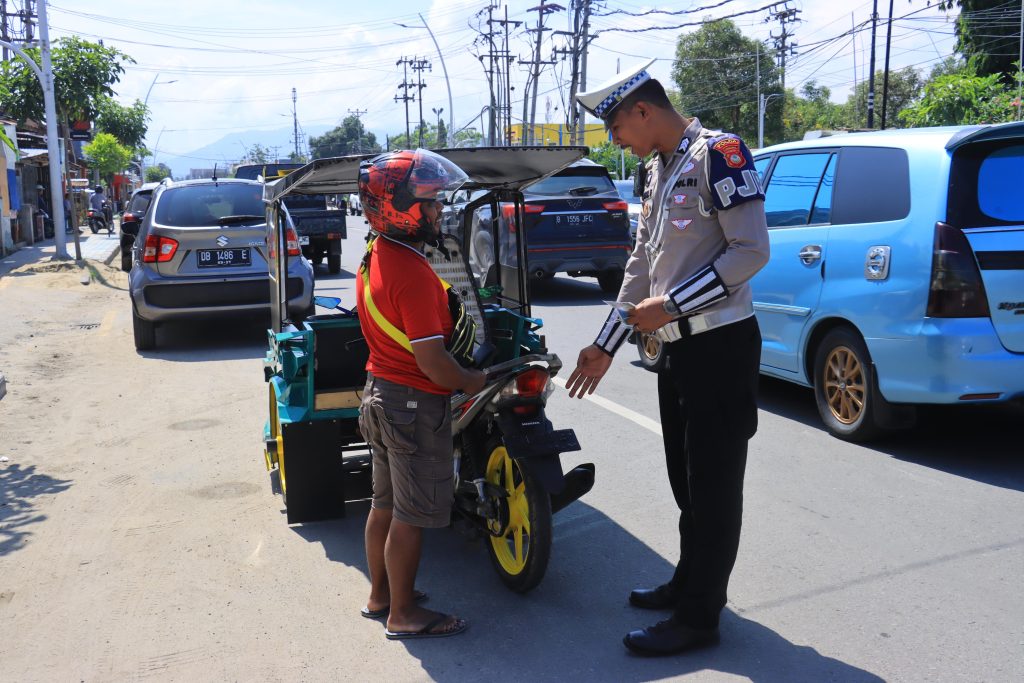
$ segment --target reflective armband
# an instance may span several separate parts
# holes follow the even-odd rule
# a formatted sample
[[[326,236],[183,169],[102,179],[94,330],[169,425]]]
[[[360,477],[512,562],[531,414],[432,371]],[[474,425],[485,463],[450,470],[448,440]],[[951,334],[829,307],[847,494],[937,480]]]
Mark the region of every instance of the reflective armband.
[[[610,356],[614,356],[615,353],[627,338],[630,331],[629,327],[623,323],[618,313],[613,309],[610,313],[604,324],[600,333],[594,343],[599,348]]]
[[[668,292],[668,296],[678,309],[681,315],[688,315],[700,309],[726,299],[729,295],[726,287],[713,267],[709,265],[702,269],[697,274],[678,285]]]

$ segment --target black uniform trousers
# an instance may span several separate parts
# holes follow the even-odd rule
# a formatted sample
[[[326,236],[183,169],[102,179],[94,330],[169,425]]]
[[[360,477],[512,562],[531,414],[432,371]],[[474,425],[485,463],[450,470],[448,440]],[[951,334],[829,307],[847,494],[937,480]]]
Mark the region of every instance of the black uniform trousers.
[[[756,318],[752,317],[667,344],[667,368],[660,371],[658,380],[660,411],[669,480],[679,511],[680,559],[670,583],[678,599],[675,618],[694,628],[714,628],[727,601],[727,584],[737,556],[742,521],[743,486],[748,442],[757,428],[757,392],[761,338]]]

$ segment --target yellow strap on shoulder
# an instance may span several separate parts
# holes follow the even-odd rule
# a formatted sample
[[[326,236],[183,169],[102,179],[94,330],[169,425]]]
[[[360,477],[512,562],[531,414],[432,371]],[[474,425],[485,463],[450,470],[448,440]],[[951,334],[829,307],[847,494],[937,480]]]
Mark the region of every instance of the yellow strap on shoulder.
[[[413,353],[411,342],[407,336],[384,316],[376,305],[372,298],[368,269],[364,265],[360,270],[363,285],[364,303],[371,318],[384,333],[408,352]],[[367,253],[371,253],[376,237],[367,244]],[[438,276],[446,290],[452,288],[448,283]]]

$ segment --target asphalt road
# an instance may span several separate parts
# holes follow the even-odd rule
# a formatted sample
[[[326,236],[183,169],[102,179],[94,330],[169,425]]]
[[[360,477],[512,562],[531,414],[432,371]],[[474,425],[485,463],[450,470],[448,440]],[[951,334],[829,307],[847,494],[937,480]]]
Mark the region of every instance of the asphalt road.
[[[34,311],[41,320],[103,321],[99,330],[67,332],[58,324],[0,329],[0,357],[12,392],[0,404],[0,489],[0,661],[9,680],[222,680],[494,680],[1013,681],[1024,680],[1024,528],[1024,455],[1021,410],[926,410],[918,427],[871,446],[846,444],[823,432],[809,391],[775,380],[762,380],[760,430],[750,445],[744,531],[719,648],[660,661],[633,658],[620,645],[623,633],[663,617],[627,606],[631,587],[660,583],[670,575],[677,551],[676,513],[664,472],[653,375],[635,366],[632,347],[624,347],[599,391],[603,402],[571,401],[561,389],[551,399],[549,415],[557,427],[574,427],[584,452],[566,455],[562,464],[597,463],[594,491],[557,515],[551,564],[544,582],[526,597],[510,593],[498,582],[480,545],[468,543],[448,529],[428,533],[418,585],[431,594],[428,606],[464,615],[472,629],[458,638],[410,643],[387,642],[380,624],[358,617],[368,586],[362,547],[363,506],[353,505],[344,520],[288,528],[262,463],[260,436],[267,403],[260,364],[264,351],[263,322],[183,325],[164,330],[157,351],[138,356],[132,348],[125,293],[113,289],[102,296],[63,292],[40,300]],[[534,314],[543,318],[549,346],[571,366],[580,347],[590,342],[605,314],[596,281],[559,278],[536,287]],[[362,234],[352,228],[337,277],[318,271],[318,292],[352,301]],[[32,299],[17,283],[0,292],[0,301],[30,308]]]

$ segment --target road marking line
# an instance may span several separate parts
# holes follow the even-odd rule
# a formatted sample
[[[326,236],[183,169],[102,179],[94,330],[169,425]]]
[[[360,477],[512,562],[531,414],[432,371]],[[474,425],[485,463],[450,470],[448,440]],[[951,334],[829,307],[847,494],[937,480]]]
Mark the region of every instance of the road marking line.
[[[112,310],[107,312],[102,320],[97,333],[98,336],[107,336],[111,330],[116,316],[116,311]]]
[[[584,400],[588,400],[605,409],[627,419],[644,428],[662,437],[662,429],[659,422],[602,397],[594,394],[586,395]],[[556,377],[551,380],[563,389],[567,387],[564,379]]]

